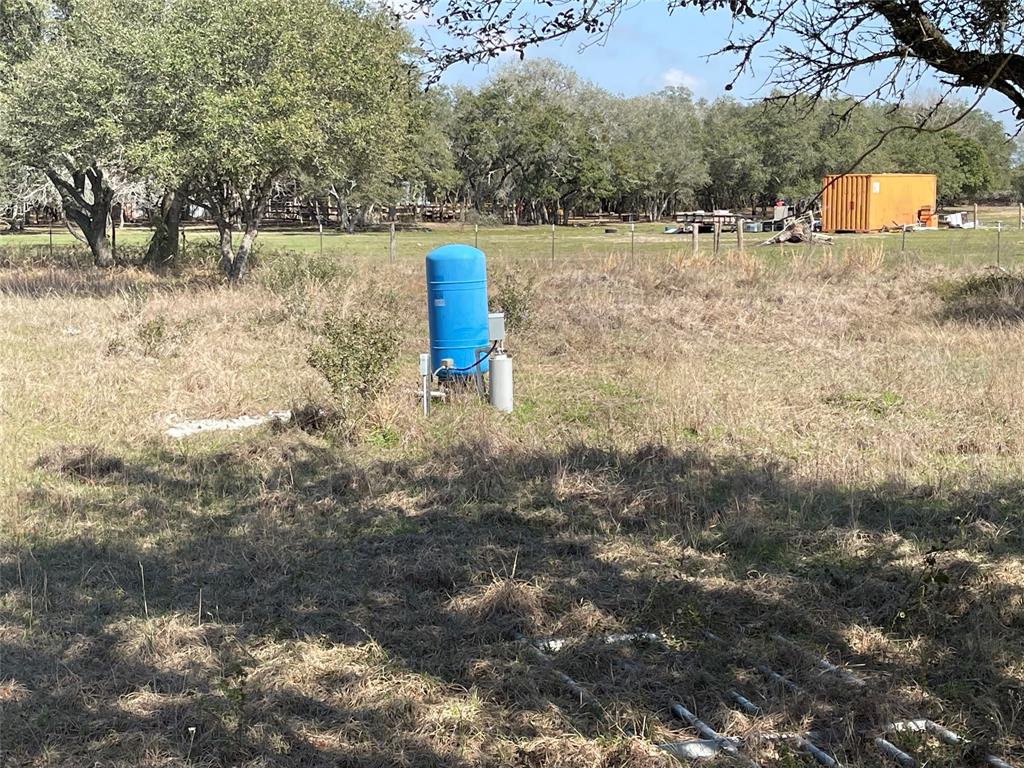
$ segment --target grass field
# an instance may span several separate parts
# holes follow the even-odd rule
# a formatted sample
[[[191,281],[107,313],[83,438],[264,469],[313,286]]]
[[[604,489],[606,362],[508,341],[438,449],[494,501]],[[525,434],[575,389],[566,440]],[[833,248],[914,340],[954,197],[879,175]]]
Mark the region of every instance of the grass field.
[[[631,254],[636,258],[680,258],[693,255],[689,235],[664,235],[664,224],[638,224],[632,234],[628,224],[614,225],[615,233],[605,233],[603,227],[577,228],[556,228],[552,255],[552,231],[546,227],[479,227],[446,224],[432,226],[429,231],[398,231],[396,238],[396,259],[419,261],[427,250],[453,240],[477,244],[493,259],[526,258],[548,263],[563,261],[596,261]],[[756,251],[760,260],[770,263],[786,263],[798,257],[813,261],[852,250],[891,265],[917,260],[954,266],[1024,263],[1024,231],[1018,230],[1018,214],[1015,208],[981,207],[979,218],[986,228],[977,230],[946,230],[909,233],[905,239],[898,233],[867,235],[838,235],[833,248],[797,246],[762,248]],[[341,258],[361,257],[387,260],[389,253],[389,235],[381,232],[348,234],[325,230],[322,238],[316,231],[285,232],[269,230],[259,236],[259,247],[266,252],[288,251]],[[49,261],[50,233],[42,228],[27,233],[0,235],[0,248],[40,263]],[[207,226],[186,228],[186,255],[198,260],[211,258],[217,234]],[[149,237],[148,229],[132,227],[118,231],[118,244],[138,251]],[[65,230],[55,230],[52,237],[58,256],[73,246],[77,254],[84,256],[80,245]],[[746,234],[745,246],[751,248],[771,234]],[[722,250],[737,248],[735,234],[724,234]],[[713,251],[711,235],[701,235],[701,252]],[[1002,232],[994,229],[1001,222]]]
[[[461,394],[422,417],[415,399],[417,353],[426,347],[422,254],[456,232],[401,233],[398,263],[387,264],[387,234],[328,237],[321,259],[317,235],[269,233],[249,282],[232,288],[194,259],[177,275],[24,265],[0,269],[0,745],[9,766],[647,766],[676,764],[656,745],[697,736],[669,707],[678,701],[722,734],[745,738],[744,752],[766,766],[814,765],[808,756],[765,734],[807,730],[846,767],[894,766],[871,742],[893,720],[930,717],[971,740],[948,746],[926,733],[898,733],[890,739],[929,766],[979,765],[989,753],[1020,766],[1024,760],[1024,284],[994,269],[993,231],[913,233],[903,254],[899,235],[843,238],[837,247],[691,254],[687,242],[638,227],[634,255],[622,227],[616,234],[558,231],[554,263],[543,230],[480,230],[497,299],[529,310],[508,340],[516,361],[517,411],[505,417]],[[389,307],[401,327],[401,358],[345,433],[269,427],[172,441],[162,434],[171,419],[244,415],[331,399],[326,383],[305,361],[326,312],[357,312],[360,306]],[[1024,234],[1002,232],[1002,266],[1024,261]],[[602,636],[637,631],[658,633],[661,642],[606,643]],[[761,706],[756,716],[740,712],[726,696],[733,688]],[[39,235],[0,238],[22,257]],[[568,640],[540,657],[524,638]],[[818,656],[859,677],[863,686],[817,666]],[[761,666],[786,676],[799,690],[772,683]],[[724,754],[706,765],[750,764]]]

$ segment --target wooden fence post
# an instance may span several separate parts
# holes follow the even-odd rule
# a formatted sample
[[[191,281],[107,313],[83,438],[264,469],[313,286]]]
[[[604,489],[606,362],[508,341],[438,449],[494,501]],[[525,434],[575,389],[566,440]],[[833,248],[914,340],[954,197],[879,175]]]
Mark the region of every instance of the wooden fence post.
[[[1018,226],[1019,230],[1024,230],[1024,203],[1019,203],[1018,218]]]
[[[741,217],[736,219],[737,245],[740,252],[744,252],[744,224],[745,220]]]
[[[698,255],[699,247],[699,225],[695,220],[691,225],[691,234],[693,255],[696,257]]]
[[[974,202],[973,207],[973,218],[974,228],[979,228],[978,219],[978,204]]]
[[[396,235],[395,222],[391,222],[389,229],[389,263],[394,263],[396,255]]]
[[[720,245],[722,226],[720,218],[715,218],[713,226],[714,252],[716,256],[720,250]]]

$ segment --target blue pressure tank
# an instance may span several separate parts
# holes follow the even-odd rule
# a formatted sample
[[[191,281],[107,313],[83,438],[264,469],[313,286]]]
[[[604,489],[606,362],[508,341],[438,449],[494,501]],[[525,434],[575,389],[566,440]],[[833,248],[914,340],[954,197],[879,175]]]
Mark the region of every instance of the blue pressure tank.
[[[474,350],[489,346],[486,264],[484,253],[475,247],[459,244],[448,244],[431,251],[426,257],[426,275],[431,364],[433,370],[437,370],[445,357],[454,360],[455,369],[467,369],[455,376],[473,376]],[[488,364],[486,360],[478,366],[481,372],[487,372]],[[441,377],[449,375],[442,371]]]

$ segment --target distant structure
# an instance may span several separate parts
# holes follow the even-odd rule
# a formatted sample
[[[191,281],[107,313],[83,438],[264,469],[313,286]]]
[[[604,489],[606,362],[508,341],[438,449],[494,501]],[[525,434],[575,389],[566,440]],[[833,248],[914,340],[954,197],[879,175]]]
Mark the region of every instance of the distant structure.
[[[937,196],[937,179],[934,174],[867,173],[824,177],[821,216],[823,232],[869,232],[916,227],[935,228],[939,225],[936,212]]]

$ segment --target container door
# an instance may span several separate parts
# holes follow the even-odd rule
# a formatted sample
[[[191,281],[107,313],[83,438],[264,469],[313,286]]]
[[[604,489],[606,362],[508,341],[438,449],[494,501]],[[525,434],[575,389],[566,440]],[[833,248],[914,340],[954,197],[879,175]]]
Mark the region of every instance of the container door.
[[[833,232],[860,232],[868,230],[870,198],[868,192],[870,177],[864,174],[853,174],[840,177],[826,177],[825,183],[834,181],[826,190],[823,196],[823,230]]]

